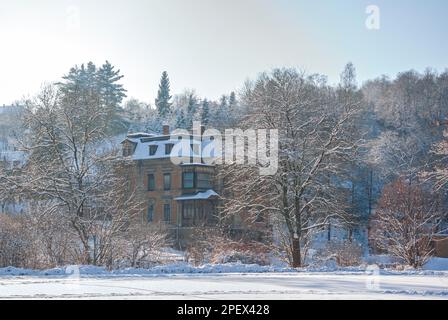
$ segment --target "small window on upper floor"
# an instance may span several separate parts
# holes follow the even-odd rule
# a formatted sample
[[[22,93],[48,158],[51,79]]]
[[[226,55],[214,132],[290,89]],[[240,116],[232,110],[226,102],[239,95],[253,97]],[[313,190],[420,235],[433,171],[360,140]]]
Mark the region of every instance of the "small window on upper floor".
[[[147,190],[150,191],[154,191],[155,189],[155,178],[154,174],[148,174],[147,179]]]
[[[122,152],[124,157],[127,157],[132,155],[133,151],[133,147],[131,145],[127,144],[123,146],[123,152]]]
[[[183,175],[183,188],[185,189],[189,189],[194,188],[194,172],[184,172]]]
[[[198,173],[197,176],[197,187],[200,188],[204,189],[208,189],[212,187],[211,176],[209,173]]]
[[[165,144],[165,154],[167,155],[171,154],[171,152],[173,148],[174,144],[170,143],[166,143],[168,144]]]
[[[123,154],[124,157],[126,157],[130,155],[130,151],[128,147],[124,147],[123,150],[122,154]]]
[[[149,155],[152,156],[156,154],[158,147],[157,145],[150,145],[149,148]]]
[[[164,206],[164,217],[163,215],[164,219],[164,222],[169,222],[167,223],[171,222],[171,205],[169,203],[165,203]]]
[[[166,191],[171,189],[171,174],[169,173],[164,173],[163,177],[164,179],[164,190]]]

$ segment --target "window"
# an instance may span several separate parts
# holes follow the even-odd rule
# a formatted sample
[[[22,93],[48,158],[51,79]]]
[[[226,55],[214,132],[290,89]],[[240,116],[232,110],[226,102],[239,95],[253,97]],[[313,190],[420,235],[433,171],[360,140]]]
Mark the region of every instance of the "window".
[[[193,188],[194,186],[194,172],[184,172],[183,175],[183,188]]]
[[[190,203],[184,203],[183,206],[183,215],[182,213],[183,219],[192,219],[194,215],[194,205]]]
[[[175,144],[170,143],[169,144],[165,144],[165,154],[167,155],[171,154],[171,152],[173,148],[173,145]]]
[[[169,203],[165,203],[164,206],[164,221],[166,222],[170,222],[171,220],[171,207]]]
[[[169,173],[164,173],[163,178],[164,176],[164,190],[170,190],[171,188],[171,174]]]
[[[154,205],[153,203],[149,203],[147,211],[147,222],[151,222],[153,221],[154,213]]]
[[[147,188],[148,186],[148,191],[154,191],[155,189],[155,178],[154,174],[148,174],[148,181]]]
[[[150,145],[149,148],[149,155],[152,156],[156,154],[158,147],[157,145]]]
[[[128,157],[128,156],[132,155],[132,146],[128,145],[125,145],[123,149],[123,155],[124,157]]]
[[[197,184],[198,188],[204,188],[208,189],[212,187],[211,184],[211,178],[209,173],[198,173],[197,176]]]

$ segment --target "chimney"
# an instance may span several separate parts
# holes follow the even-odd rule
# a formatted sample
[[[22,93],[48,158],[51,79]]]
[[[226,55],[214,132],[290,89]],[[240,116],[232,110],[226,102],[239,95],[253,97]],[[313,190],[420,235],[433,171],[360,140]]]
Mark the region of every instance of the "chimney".
[[[167,124],[163,125],[163,135],[168,135],[170,134],[169,125],[165,125]]]

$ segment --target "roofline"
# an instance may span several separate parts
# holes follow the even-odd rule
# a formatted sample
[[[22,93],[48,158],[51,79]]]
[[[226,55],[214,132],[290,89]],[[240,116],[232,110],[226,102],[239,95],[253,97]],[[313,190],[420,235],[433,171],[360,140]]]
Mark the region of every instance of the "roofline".
[[[198,138],[198,140],[200,140],[205,137],[211,137],[214,135],[199,135],[187,134],[189,135],[183,134],[171,134],[169,135],[160,135],[151,137],[147,137],[139,138],[141,143],[156,141],[163,141],[172,139],[174,137],[180,137],[178,136],[184,137],[188,137],[191,139]]]
[[[139,144],[136,142],[131,140],[131,138],[125,138],[124,140],[119,143],[122,144],[126,141],[128,141],[134,144]]]
[[[215,165],[202,163],[181,163],[180,166],[200,166],[211,167],[215,167]]]

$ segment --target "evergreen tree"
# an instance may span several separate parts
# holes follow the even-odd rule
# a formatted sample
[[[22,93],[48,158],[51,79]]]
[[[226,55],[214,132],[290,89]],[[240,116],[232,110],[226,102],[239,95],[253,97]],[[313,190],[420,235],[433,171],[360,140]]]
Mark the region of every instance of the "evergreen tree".
[[[235,107],[236,103],[237,104],[235,92],[233,90],[230,94],[229,99],[229,104],[230,108]]]
[[[98,85],[100,89],[102,99],[106,105],[115,111],[118,109],[124,97],[126,97],[125,90],[122,84],[116,82],[120,80],[125,76],[120,75],[120,70],[114,70],[114,66],[112,66],[107,60],[106,63],[101,66],[96,73]],[[89,71],[89,65],[88,68]]]
[[[155,104],[157,108],[159,116],[164,117],[166,117],[171,111],[171,104],[170,99],[172,98],[170,94],[170,83],[169,79],[168,74],[165,70],[162,74],[161,80],[159,86],[157,97],[155,100]]]
[[[79,107],[79,103],[84,103],[90,99],[99,99],[98,108],[102,108],[104,118],[97,121],[103,121],[108,128],[107,132],[111,134],[124,130],[126,126],[123,122],[122,118],[119,114],[121,110],[120,105],[123,99],[126,95],[122,84],[116,83],[124,77],[120,74],[120,70],[114,70],[114,67],[107,61],[99,68],[92,62],[88,62],[86,67],[82,63],[80,67],[76,66],[71,68],[68,74],[62,77],[64,81],[58,84],[65,100],[73,102],[75,96]],[[73,104],[73,108],[77,107]]]
[[[187,125],[187,123],[184,112],[182,109],[178,109],[176,113],[176,120],[175,127],[179,129],[186,129]]]
[[[221,110],[223,110],[227,109],[227,97],[226,95],[222,95],[220,99],[220,106],[219,106]]]
[[[99,88],[100,86],[98,79],[99,80],[97,73],[97,69],[95,64],[92,62],[88,62],[87,67],[88,68],[84,70],[84,66],[81,67],[83,67],[83,71],[82,80],[85,84],[85,87],[90,90],[95,90]]]
[[[228,108],[227,100],[227,96],[226,95],[222,95],[219,101],[215,107],[212,116],[210,117],[213,123],[213,126],[220,130],[222,130],[226,128],[228,123],[228,119],[230,115]]]
[[[237,116],[237,102],[235,92],[231,91],[233,92],[230,93],[228,106],[227,111],[228,114],[227,123],[228,126],[232,126],[236,124],[235,123]]]
[[[194,115],[196,114],[197,100],[197,99],[193,93],[191,93],[188,98],[188,102],[187,109],[188,114],[191,119],[194,119]]]
[[[76,66],[70,69],[69,73],[62,77],[65,81],[58,84],[63,93],[67,94],[71,92],[77,92],[85,90],[94,91],[100,95],[103,104],[112,110],[116,110],[119,106],[126,95],[122,84],[116,83],[124,77],[120,74],[120,70],[115,71],[113,66],[107,61],[98,70],[93,62],[88,62],[87,69],[83,63],[80,67]]]
[[[201,123],[206,126],[209,122],[209,118],[210,108],[209,103],[207,99],[204,99],[202,103],[202,104]]]
[[[193,121],[195,120],[197,105],[197,99],[193,92],[188,95],[187,112],[187,124],[189,129],[193,128],[192,127]]]
[[[76,66],[71,68],[68,74],[63,76],[62,79],[66,81],[57,83],[64,94],[68,94],[72,92],[78,91],[78,88],[81,89],[88,87],[86,86],[87,72],[83,63],[80,67]]]

